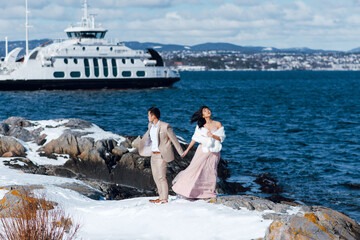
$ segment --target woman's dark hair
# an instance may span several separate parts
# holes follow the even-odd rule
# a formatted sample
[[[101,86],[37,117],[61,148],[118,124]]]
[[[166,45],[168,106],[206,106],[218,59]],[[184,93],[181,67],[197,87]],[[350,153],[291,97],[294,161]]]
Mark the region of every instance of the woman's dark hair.
[[[191,118],[191,124],[195,122],[197,122],[197,126],[198,124],[199,128],[201,128],[205,125],[206,121],[204,117],[203,119],[203,115],[202,113],[203,109],[208,108],[206,109],[210,109],[206,106],[201,106],[199,110],[195,112]]]
[[[156,115],[154,116],[158,119],[160,119],[160,110],[159,109],[155,107],[152,107],[148,109],[148,113],[149,111],[151,115]]]

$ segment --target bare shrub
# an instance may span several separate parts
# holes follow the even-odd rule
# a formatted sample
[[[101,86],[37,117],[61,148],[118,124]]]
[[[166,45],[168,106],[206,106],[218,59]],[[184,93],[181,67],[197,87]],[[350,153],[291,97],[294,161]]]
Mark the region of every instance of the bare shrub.
[[[69,216],[59,207],[53,208],[57,204],[55,203],[47,201],[44,196],[39,198],[35,198],[32,192],[23,188],[12,194],[18,194],[19,198],[18,202],[9,215],[0,215],[0,221],[2,225],[2,230],[0,233],[0,240],[70,240],[75,239],[79,228],[79,224],[73,224]]]

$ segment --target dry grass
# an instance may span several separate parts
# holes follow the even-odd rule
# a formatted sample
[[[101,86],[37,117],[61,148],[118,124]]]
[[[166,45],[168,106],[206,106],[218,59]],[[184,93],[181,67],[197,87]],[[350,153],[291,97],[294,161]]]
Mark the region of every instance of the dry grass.
[[[64,211],[58,207],[54,208],[54,204],[46,200],[44,196],[40,198],[34,198],[33,194],[29,191],[24,189],[18,192],[20,199],[17,205],[9,216],[0,216],[0,220],[2,227],[0,234],[0,240],[69,240],[76,239],[76,236],[79,229],[79,224],[74,225],[68,215],[66,215]]]

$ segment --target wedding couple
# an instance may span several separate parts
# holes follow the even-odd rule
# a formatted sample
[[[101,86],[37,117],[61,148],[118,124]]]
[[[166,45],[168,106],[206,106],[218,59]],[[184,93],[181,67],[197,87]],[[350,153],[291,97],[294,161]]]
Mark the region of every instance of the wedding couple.
[[[217,168],[220,158],[221,144],[225,138],[225,134],[224,129],[220,122],[211,120],[211,112],[208,107],[202,106],[199,110],[194,113],[191,119],[191,123],[197,122],[195,132],[189,145],[184,152],[171,127],[168,123],[160,121],[160,112],[158,108],[153,107],[148,110],[148,119],[149,121],[148,130],[140,141],[139,153],[143,156],[151,156],[151,167],[154,180],[158,190],[159,198],[155,200],[149,200],[153,203],[168,203],[168,185],[166,177],[167,163],[174,161],[174,154],[172,146],[173,145],[181,157],[185,157],[194,144],[198,141],[199,145],[193,158],[189,166],[178,174],[174,179],[172,188],[175,193],[186,198],[197,199],[212,198],[217,196],[215,191],[217,176]]]

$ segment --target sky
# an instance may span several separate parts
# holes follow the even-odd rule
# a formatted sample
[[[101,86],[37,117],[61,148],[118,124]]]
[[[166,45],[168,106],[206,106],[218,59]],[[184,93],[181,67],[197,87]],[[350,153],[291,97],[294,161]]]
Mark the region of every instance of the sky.
[[[300,47],[306,47],[314,49],[337,50],[347,51],[360,46],[360,0],[298,0],[174,0],[88,0],[89,12],[97,15],[95,20],[108,30],[107,38],[116,41],[127,41],[154,42],[168,44],[194,45],[209,42],[225,42],[243,46],[257,46],[283,48]],[[80,21],[82,14],[82,8],[83,0],[28,0],[30,13],[29,18],[30,26],[29,39],[41,39],[45,38],[58,39],[67,38],[63,30],[67,27]],[[9,41],[20,40],[25,40],[25,0],[0,0],[0,42],[8,35]]]

